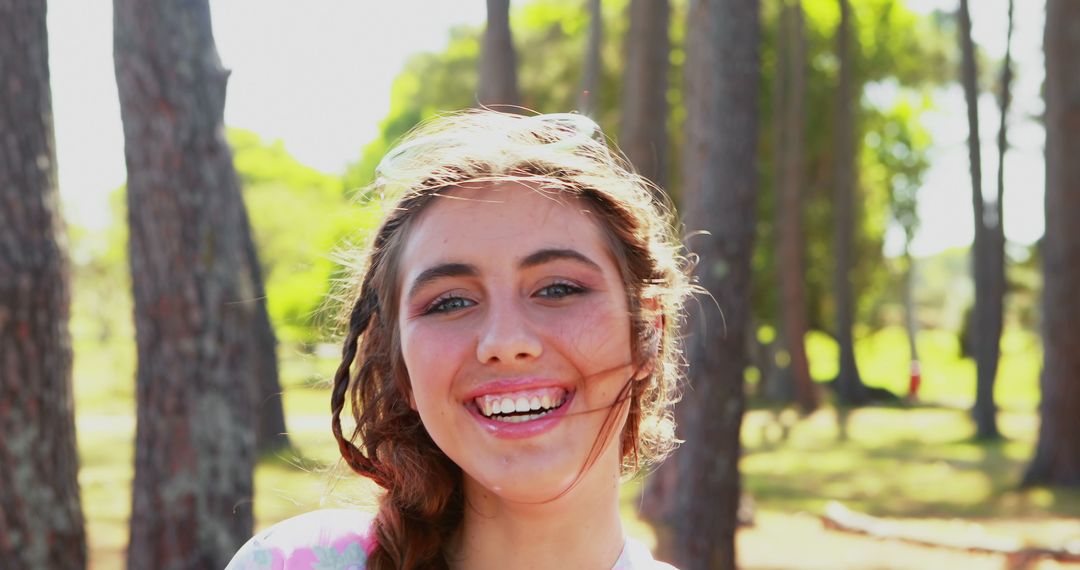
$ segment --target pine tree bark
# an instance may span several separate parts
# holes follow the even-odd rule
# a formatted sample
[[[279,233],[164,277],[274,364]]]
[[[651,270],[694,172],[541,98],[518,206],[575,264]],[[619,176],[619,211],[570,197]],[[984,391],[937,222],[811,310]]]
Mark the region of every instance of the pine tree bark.
[[[1046,111],[1046,185],[1045,203],[1046,231],[1043,240],[1043,328],[1044,362],[1041,380],[1042,400],[1040,405],[1041,423],[1035,455],[1025,475],[1024,484],[1044,484],[1080,487],[1080,390],[1080,295],[1080,226],[1076,222],[1076,215],[1080,210],[1080,117],[1080,74],[1076,73],[1076,54],[1080,52],[1080,3],[1070,0],[1047,0],[1044,44],[1046,71],[1045,95]]]
[[[784,110],[783,122],[785,131],[781,141],[785,148],[783,155],[783,177],[778,212],[780,244],[781,304],[784,344],[790,358],[789,368],[799,406],[806,414],[818,408],[818,395],[810,374],[804,339],[808,328],[808,321],[804,287],[806,275],[802,246],[806,241],[803,231],[802,217],[804,168],[804,122],[806,87],[806,47],[805,28],[801,0],[796,0],[790,8],[784,3],[790,41],[786,42],[789,55],[786,59],[788,66],[787,73],[790,79]]]
[[[855,267],[855,186],[857,178],[855,171],[855,106],[859,98],[854,96],[855,84],[852,56],[855,41],[851,21],[851,4],[846,0],[840,0],[840,24],[836,31],[836,50],[840,68],[836,89],[836,149],[834,178],[835,190],[835,219],[833,223],[833,244],[836,266],[833,276],[833,291],[836,303],[836,341],[840,346],[840,370],[835,383],[837,399],[844,405],[858,405],[866,402],[867,392],[855,360],[855,339],[852,332],[855,322],[855,293],[851,284],[851,275]]]
[[[588,0],[589,26],[586,51],[584,61],[581,90],[579,94],[578,107],[579,112],[587,116],[594,117],[599,109],[600,79],[602,72],[602,55],[601,51],[603,38],[603,20],[601,0]]]
[[[87,549],[77,478],[78,468],[72,393],[72,350],[69,329],[70,292],[68,260],[62,245],[65,240],[59,202],[49,73],[45,2],[37,0],[0,0],[0,129],[4,142],[0,158],[0,568],[85,568]]]
[[[509,20],[509,10],[510,0],[487,0],[487,23],[482,41],[479,76],[478,101],[481,105],[518,106],[522,104],[518,88],[517,75],[517,60]]]
[[[256,425],[256,451],[259,456],[278,453],[292,448],[286,426],[283,405],[283,393],[280,382],[277,355],[278,342],[266,306],[266,295],[264,282],[255,244],[244,208],[242,225],[250,230],[243,232],[245,252],[248,265],[252,269],[251,281],[255,287],[253,302],[258,305],[255,311],[256,324],[253,333],[257,335],[258,349],[255,356],[257,360],[255,373],[257,380],[257,392],[255,401]]]
[[[128,568],[222,568],[252,532],[253,471],[255,459],[255,398],[263,350],[259,311],[265,310],[248,246],[249,228],[230,151],[223,133],[223,118],[227,73],[221,66],[213,39],[207,0],[114,0],[114,60],[125,139],[131,265],[137,345],[137,420],[134,482],[127,564]]]
[[[747,362],[746,343],[750,319],[750,265],[755,231],[757,187],[758,95],[760,72],[760,9],[758,0],[694,0],[689,7],[687,25],[686,100],[687,109],[683,207],[687,227],[708,232],[690,245],[701,258],[696,272],[700,284],[713,294],[722,311],[691,312],[686,343],[692,397],[680,402],[677,412],[683,446],[656,476],[675,480],[665,487],[667,508],[652,508],[660,556],[684,570],[736,568],[735,537],[740,490],[738,464],[740,453],[740,429],[744,406],[743,371]]]
[[[988,225],[982,191],[981,160],[981,147],[978,125],[978,98],[977,75],[974,46],[971,36],[971,23],[967,0],[961,0],[958,14],[962,55],[961,75],[968,111],[969,135],[968,139],[974,221],[975,228],[972,252],[975,292],[974,325],[971,330],[974,338],[977,374],[976,399],[972,412],[976,425],[977,437],[981,439],[1000,439],[996,419],[997,411],[993,393],[998,361],[1001,326],[1001,300],[994,301],[995,287],[993,252],[994,231]]]
[[[625,40],[625,66],[623,78],[619,146],[640,174],[662,189],[667,183],[667,154],[668,138],[667,129],[668,107],[667,98],[670,49],[669,30],[669,0],[631,0],[628,9],[630,28]]]

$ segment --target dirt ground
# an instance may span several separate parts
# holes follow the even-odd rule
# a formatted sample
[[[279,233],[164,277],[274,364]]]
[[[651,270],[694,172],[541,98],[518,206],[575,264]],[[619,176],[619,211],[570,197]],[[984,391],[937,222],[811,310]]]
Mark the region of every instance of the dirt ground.
[[[1067,569],[1080,570],[1080,563],[1067,563],[1046,559],[1029,560],[1009,559],[1005,555],[973,553],[956,548],[922,546],[895,540],[884,540],[826,529],[818,517],[808,514],[778,514],[758,511],[753,527],[741,529],[736,540],[740,565],[743,570],[933,570],[941,569],[988,570],[1047,570]],[[1080,542],[1080,519],[996,520],[983,524],[974,524],[969,521],[923,520],[898,521],[898,525],[927,530],[942,538],[942,542],[963,541],[966,536],[990,536],[1018,540],[1031,546]]]

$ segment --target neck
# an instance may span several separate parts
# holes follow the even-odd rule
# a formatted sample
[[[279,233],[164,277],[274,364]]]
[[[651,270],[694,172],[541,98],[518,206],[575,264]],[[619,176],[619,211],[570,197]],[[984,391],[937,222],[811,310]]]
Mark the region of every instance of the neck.
[[[581,568],[610,569],[619,557],[625,542],[619,511],[619,483],[617,457],[604,457],[589,469],[574,488],[559,498],[539,504],[525,504],[509,501],[489,491],[466,476],[465,487],[466,509],[459,536],[455,541],[452,565],[455,569],[476,570],[501,569],[509,566],[526,570]],[[614,465],[615,469],[601,468],[605,466]]]

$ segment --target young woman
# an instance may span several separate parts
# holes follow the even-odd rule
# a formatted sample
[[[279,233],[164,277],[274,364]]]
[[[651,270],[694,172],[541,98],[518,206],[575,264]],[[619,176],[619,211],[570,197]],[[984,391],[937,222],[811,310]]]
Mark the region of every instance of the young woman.
[[[228,568],[349,568],[360,569],[441,568],[670,569],[625,535],[619,517],[619,481],[662,459],[673,446],[672,405],[680,368],[676,334],[688,288],[686,264],[667,209],[655,198],[658,194],[607,147],[597,125],[585,117],[573,114],[526,116],[469,110],[438,118],[419,127],[381,161],[372,192],[392,204],[363,258],[351,294],[342,362],[335,377],[331,402],[333,431],[346,464],[384,489],[375,518],[345,510],[316,511],[285,521],[257,535],[240,550]],[[340,417],[348,402],[356,428],[345,433]]]

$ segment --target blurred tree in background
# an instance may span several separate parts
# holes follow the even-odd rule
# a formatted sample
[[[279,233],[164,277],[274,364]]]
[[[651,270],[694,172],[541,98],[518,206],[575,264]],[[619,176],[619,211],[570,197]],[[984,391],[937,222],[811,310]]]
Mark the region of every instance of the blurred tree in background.
[[[630,22],[624,41],[622,97],[619,102],[619,146],[640,174],[662,189],[666,186],[667,178],[668,133],[667,119],[670,113],[668,100],[671,45],[669,40],[670,8],[668,0],[630,0],[624,19]]]
[[[476,100],[482,105],[520,105],[520,98],[517,77],[517,60],[509,18],[510,0],[487,0],[487,24],[484,31],[483,43],[479,65],[479,82],[476,88]]]
[[[962,49],[961,83],[964,89],[967,107],[969,160],[974,222],[974,238],[971,250],[975,299],[972,328],[977,368],[976,397],[973,412],[979,438],[996,439],[1001,437],[997,425],[997,407],[994,401],[994,385],[1000,348],[1004,271],[1003,264],[992,261],[993,250],[1003,257],[1005,244],[995,244],[998,232],[988,222],[985,202],[982,195],[982,172],[978,104],[977,66],[974,44],[971,35],[971,18],[967,0],[960,0],[958,14],[959,38]],[[1001,215],[1000,203],[994,203],[992,216],[995,224]]]
[[[257,404],[266,374],[277,384],[276,343],[267,317],[261,276],[223,122],[227,73],[221,66],[212,35],[208,2],[152,2],[115,0],[114,59],[125,141],[130,261],[138,357],[136,378],[137,418],[134,477],[127,562],[128,568],[222,568],[253,531],[253,471],[256,458]]]
[[[852,275],[858,260],[854,250],[854,235],[856,223],[860,213],[855,199],[857,179],[856,160],[856,101],[861,98],[861,85],[854,85],[852,69],[854,64],[852,53],[858,51],[858,37],[853,33],[852,10],[848,0],[838,0],[841,14],[836,31],[836,52],[839,67],[834,101],[834,154],[832,158],[833,211],[833,292],[835,311],[834,333],[839,345],[838,375],[833,386],[841,405],[863,404],[868,396],[855,359],[853,330],[855,319],[854,311],[856,294],[852,286]]]
[[[693,270],[697,282],[713,296],[719,308],[690,313],[686,329],[686,351],[689,387],[695,397],[683,399],[676,408],[678,437],[684,441],[673,460],[661,466],[649,500],[660,504],[651,508],[650,521],[657,532],[657,556],[685,570],[736,569],[735,535],[741,491],[740,468],[746,336],[752,335],[750,293],[756,220],[755,213],[759,182],[755,156],[758,150],[761,29],[759,0],[694,0],[686,16],[686,58],[684,88],[686,111],[684,151],[682,157],[683,215],[687,225],[705,230],[687,244],[702,260]]]
[[[805,22],[801,0],[796,0],[793,4],[783,3],[780,12],[780,26],[785,32],[778,35],[776,84],[772,95],[774,146],[773,166],[776,172],[774,193],[777,197],[775,210],[778,241],[777,246],[782,262],[777,264],[779,284],[781,288],[779,316],[777,320],[779,352],[763,367],[762,382],[767,386],[773,385],[774,394],[765,393],[768,398],[783,401],[795,397],[804,413],[811,412],[818,407],[819,397],[811,377],[804,339],[808,329],[804,280],[805,262],[802,204],[805,185],[803,181],[804,163],[806,76],[806,51]],[[782,354],[787,362],[775,363],[776,357]],[[776,368],[775,374],[764,372]]]
[[[87,545],[79,488],[72,388],[72,348],[69,330],[70,302],[69,265],[63,221],[60,215],[46,23],[46,4],[35,0],[0,0],[0,130],[5,140],[0,157],[0,568],[85,568],[87,561]]]
[[[603,64],[602,52],[603,30],[603,23],[602,4],[601,0],[588,0],[589,26],[587,46],[584,56],[584,68],[582,74],[577,110],[581,113],[590,116],[594,115],[596,106],[593,101],[599,96],[600,88],[599,78]]]
[[[1076,56],[1080,49],[1080,3],[1068,0],[1048,0],[1044,43],[1046,71],[1046,190],[1045,201],[1046,231],[1043,243],[1043,327],[1044,359],[1042,377],[1041,423],[1036,453],[1024,477],[1025,484],[1056,484],[1080,487],[1080,321],[1080,227],[1074,218],[1080,210],[1080,116],[1080,75],[1077,71]]]

